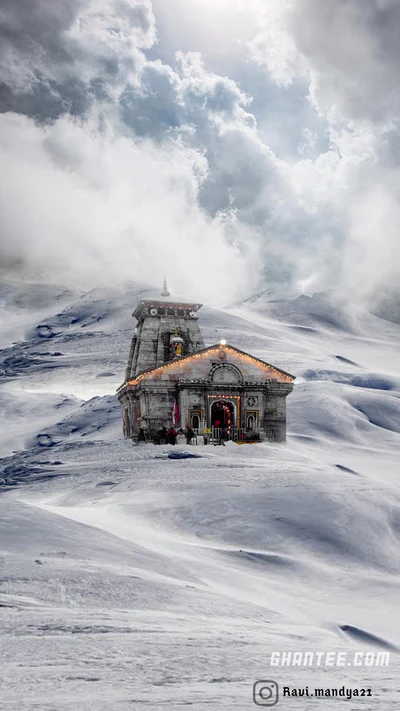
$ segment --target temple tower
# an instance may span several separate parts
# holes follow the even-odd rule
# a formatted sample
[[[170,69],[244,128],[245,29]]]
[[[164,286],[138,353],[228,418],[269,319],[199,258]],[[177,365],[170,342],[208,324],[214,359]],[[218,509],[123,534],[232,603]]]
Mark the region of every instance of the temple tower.
[[[205,345],[197,320],[197,312],[203,304],[174,301],[170,300],[165,278],[160,300],[141,300],[132,315],[138,320],[132,339],[126,375],[127,380],[156,366],[171,360],[175,357],[188,355],[203,349]]]

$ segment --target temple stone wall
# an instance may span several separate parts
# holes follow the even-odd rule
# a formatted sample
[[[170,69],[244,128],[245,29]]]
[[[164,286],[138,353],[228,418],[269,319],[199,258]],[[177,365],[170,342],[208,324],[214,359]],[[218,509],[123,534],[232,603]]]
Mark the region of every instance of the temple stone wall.
[[[189,421],[189,414],[191,410],[201,410],[203,415],[203,422],[205,418],[207,410],[207,396],[205,391],[194,391],[190,389],[182,389],[179,394],[179,405],[181,416],[181,426],[185,427],[190,424]]]
[[[132,365],[137,343],[137,335],[135,332],[132,338],[130,350],[128,359],[128,363],[125,374],[125,378],[126,380],[130,378],[132,374]]]
[[[123,423],[124,437],[136,439],[138,431],[138,401],[133,392],[127,392],[120,398],[123,414]]]
[[[263,428],[269,441],[276,442],[286,442],[286,397],[292,391],[293,385],[279,385],[272,389],[269,393],[264,396],[263,409],[263,414],[261,422]]]
[[[170,427],[172,423],[173,408],[176,393],[175,387],[167,388],[163,387],[161,388],[155,383],[149,383],[146,388],[141,388],[136,395],[140,406],[140,425],[149,433],[154,433],[164,426]]]
[[[204,384],[201,391],[194,385],[181,386],[178,393],[174,387],[160,389],[156,384],[152,383],[141,389],[137,396],[140,412],[140,423],[149,433],[156,432],[163,426],[171,427],[174,402],[177,397],[181,417],[179,426],[186,427],[189,423],[189,414],[191,410],[202,410],[204,425],[210,426],[209,414],[211,403],[217,399],[229,399],[228,394],[222,391],[218,394],[213,392],[214,387]],[[284,442],[286,438],[286,397],[291,391],[293,386],[289,384],[275,384],[272,391],[268,385],[259,390],[254,389],[247,391],[245,387],[238,388],[234,391],[240,398],[240,417],[235,426],[246,428],[246,415],[249,411],[258,413],[258,421],[265,433],[268,440],[274,442]],[[235,406],[239,403],[235,399]]]

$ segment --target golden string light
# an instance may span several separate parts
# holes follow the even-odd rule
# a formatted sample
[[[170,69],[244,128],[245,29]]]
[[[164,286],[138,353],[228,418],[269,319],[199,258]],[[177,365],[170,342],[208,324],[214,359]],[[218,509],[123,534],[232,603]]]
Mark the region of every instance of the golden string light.
[[[229,346],[224,346],[225,350],[229,351],[242,360],[248,361],[260,365],[269,372],[272,371],[287,382],[292,382],[294,377],[284,373],[280,370],[271,365],[268,365],[259,359],[249,355],[238,352],[238,350]],[[129,385],[131,386],[136,385],[149,374],[155,374],[177,365],[176,361],[156,367],[144,372],[137,377],[124,383],[116,392],[119,392]],[[203,357],[213,352],[219,352],[220,348],[220,344],[213,346],[202,352],[180,358],[179,363],[188,362],[194,359]]]
[[[229,395],[225,394],[221,395],[221,393],[218,394],[208,395],[209,398],[217,398],[222,399],[231,398],[240,399],[241,396],[235,395]]]

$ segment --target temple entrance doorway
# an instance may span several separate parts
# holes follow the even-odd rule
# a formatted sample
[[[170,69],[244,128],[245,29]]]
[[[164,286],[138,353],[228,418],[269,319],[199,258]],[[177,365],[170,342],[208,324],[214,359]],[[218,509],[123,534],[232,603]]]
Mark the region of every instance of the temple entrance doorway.
[[[232,403],[226,400],[219,400],[214,402],[211,407],[211,426],[215,428],[225,428],[229,429],[235,426],[235,416],[234,407]]]

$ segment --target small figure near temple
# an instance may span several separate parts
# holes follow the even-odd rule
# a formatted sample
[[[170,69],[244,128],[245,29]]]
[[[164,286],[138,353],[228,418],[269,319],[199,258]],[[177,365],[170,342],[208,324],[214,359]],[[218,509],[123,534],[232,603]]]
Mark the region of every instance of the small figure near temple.
[[[167,430],[165,426],[164,426],[158,431],[159,444],[166,444],[167,434]]]
[[[194,430],[189,426],[186,430],[186,441],[188,445],[190,445],[195,434]]]
[[[167,444],[175,445],[176,443],[176,439],[178,434],[177,430],[173,427],[171,427],[167,432],[166,436],[166,440]]]

